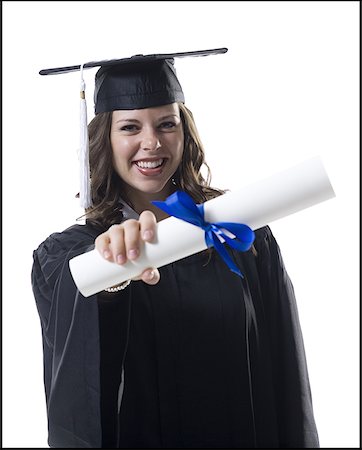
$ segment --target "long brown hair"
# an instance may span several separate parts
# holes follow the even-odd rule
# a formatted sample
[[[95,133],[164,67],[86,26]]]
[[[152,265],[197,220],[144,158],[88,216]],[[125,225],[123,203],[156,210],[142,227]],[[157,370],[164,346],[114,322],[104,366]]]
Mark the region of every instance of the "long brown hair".
[[[110,134],[112,119],[112,112],[105,112],[95,116],[88,126],[91,181],[91,192],[93,207],[86,210],[86,222],[105,230],[111,225],[122,221],[122,204],[120,204],[120,197],[126,199],[121,179],[114,169],[113,164]],[[180,115],[184,132],[184,150],[181,163],[173,177],[177,188],[188,193],[196,203],[202,203],[226,192],[210,186],[211,178],[210,168],[205,161],[205,152],[191,111],[183,104],[179,102]],[[206,179],[201,172],[203,166],[206,170]]]

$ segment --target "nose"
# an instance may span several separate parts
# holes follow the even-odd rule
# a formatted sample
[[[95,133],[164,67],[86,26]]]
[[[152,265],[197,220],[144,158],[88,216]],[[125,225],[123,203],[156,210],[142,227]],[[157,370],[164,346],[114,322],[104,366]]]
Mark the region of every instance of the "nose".
[[[156,131],[152,129],[153,130],[149,129],[147,131],[146,129],[142,135],[141,146],[142,151],[143,150],[156,150],[161,147],[161,144],[158,136]]]

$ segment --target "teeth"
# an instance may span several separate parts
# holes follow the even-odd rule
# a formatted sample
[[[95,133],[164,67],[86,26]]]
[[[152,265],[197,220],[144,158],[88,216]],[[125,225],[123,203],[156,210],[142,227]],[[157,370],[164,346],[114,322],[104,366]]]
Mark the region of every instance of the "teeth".
[[[163,163],[163,159],[158,159],[160,160],[149,162],[151,161],[137,161],[136,163],[138,167],[143,168],[148,168],[150,169],[155,168],[159,166]]]

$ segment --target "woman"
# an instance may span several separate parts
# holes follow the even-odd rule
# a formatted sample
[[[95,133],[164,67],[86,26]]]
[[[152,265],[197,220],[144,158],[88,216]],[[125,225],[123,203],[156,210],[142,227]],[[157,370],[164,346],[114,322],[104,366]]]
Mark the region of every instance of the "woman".
[[[230,271],[216,251],[211,249],[160,268],[148,268],[136,279],[108,289],[87,299],[83,298],[75,286],[67,264],[72,257],[96,247],[103,257],[117,264],[137,259],[142,251],[142,242],[153,242],[157,236],[157,223],[168,216],[150,202],[165,199],[176,190],[185,191],[199,204],[224,192],[211,188],[200,172],[205,163],[203,150],[191,112],[187,110],[171,57],[163,59],[133,61],[100,68],[96,75],[96,116],[89,125],[91,188],[92,206],[86,209],[86,224],[73,226],[46,239],[34,253],[32,281],[43,332],[44,371],[49,431],[49,446],[54,447],[135,448],[289,448],[318,447],[318,437],[315,424],[303,342],[292,284],[286,272],[278,246],[268,226],[255,231],[253,247],[244,253],[229,249],[234,261],[245,277],[241,278]]]

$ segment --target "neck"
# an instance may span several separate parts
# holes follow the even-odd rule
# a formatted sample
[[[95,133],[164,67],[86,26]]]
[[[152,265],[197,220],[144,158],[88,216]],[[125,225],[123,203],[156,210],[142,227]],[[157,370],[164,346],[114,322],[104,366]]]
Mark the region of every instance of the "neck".
[[[158,222],[170,216],[151,203],[153,200],[164,201],[176,189],[170,189],[167,193],[163,192],[159,193],[127,192],[127,197],[131,203],[131,205],[135,211],[139,214],[146,210],[148,210],[154,213],[157,221]]]

